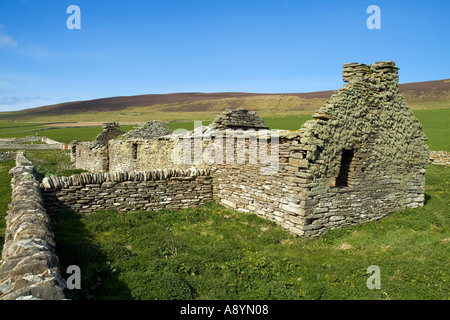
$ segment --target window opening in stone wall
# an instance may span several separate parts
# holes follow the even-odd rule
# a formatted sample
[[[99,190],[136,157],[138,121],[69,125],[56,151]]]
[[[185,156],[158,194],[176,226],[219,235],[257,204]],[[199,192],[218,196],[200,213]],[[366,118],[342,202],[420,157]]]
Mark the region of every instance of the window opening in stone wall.
[[[133,160],[137,160],[137,147],[138,147],[137,143],[133,143],[132,146],[132,158]]]
[[[348,186],[350,169],[354,155],[354,151],[352,150],[346,150],[344,149],[342,153],[341,161],[340,166],[340,170],[338,175],[335,180],[334,186],[337,187],[346,187]]]

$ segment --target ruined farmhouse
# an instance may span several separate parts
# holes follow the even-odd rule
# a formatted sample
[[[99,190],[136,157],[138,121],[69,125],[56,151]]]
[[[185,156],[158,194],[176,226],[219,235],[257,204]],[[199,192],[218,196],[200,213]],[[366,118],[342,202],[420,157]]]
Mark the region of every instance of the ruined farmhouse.
[[[294,234],[308,238],[318,236],[332,228],[373,221],[400,210],[422,206],[424,201],[425,176],[429,152],[421,125],[409,108],[398,89],[398,69],[392,61],[370,64],[348,63],[343,66],[343,79],[346,84],[334,93],[324,106],[313,114],[313,120],[308,121],[296,131],[270,130],[258,115],[243,109],[227,110],[221,114],[208,126],[201,126],[189,132],[171,132],[162,122],[153,121],[127,134],[121,133],[117,123],[106,125],[104,133],[93,142],[75,142],[72,148],[72,157],[77,166],[93,173],[68,178],[54,177],[44,181],[44,193],[51,204],[48,209],[58,210],[58,205],[69,207],[81,213],[91,213],[104,208],[114,208],[122,211],[187,207],[214,200],[228,207],[244,212],[252,212],[274,221]]]
[[[101,209],[114,209],[118,211],[175,209],[198,206],[210,201],[216,201],[230,208],[244,212],[252,212],[275,222],[293,234],[307,238],[316,237],[333,228],[372,221],[406,208],[415,208],[424,205],[425,176],[429,154],[421,126],[408,107],[398,89],[398,70],[391,61],[367,65],[355,63],[345,64],[343,73],[345,85],[334,93],[327,103],[314,114],[313,118],[295,131],[270,130],[258,115],[243,109],[227,110],[220,115],[208,126],[200,126],[189,132],[171,132],[163,122],[153,121],[125,134],[119,128],[118,123],[105,124],[104,131],[93,142],[73,142],[71,156],[77,167],[90,171],[68,177],[47,176],[40,184],[35,177],[35,168],[22,152],[4,154],[7,159],[16,157],[16,166],[11,171],[12,198],[6,219],[5,241],[0,266],[0,300],[29,299],[64,299],[65,284],[59,270],[59,262],[54,250],[55,242],[51,227],[51,216],[68,207],[81,214],[91,214]]]

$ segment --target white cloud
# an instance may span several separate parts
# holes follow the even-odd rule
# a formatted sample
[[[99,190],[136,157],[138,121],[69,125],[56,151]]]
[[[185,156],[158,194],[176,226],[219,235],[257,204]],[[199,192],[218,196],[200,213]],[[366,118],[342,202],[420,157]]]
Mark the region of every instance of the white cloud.
[[[0,48],[5,47],[15,47],[18,45],[17,41],[12,38],[11,36],[4,34],[0,34]]]
[[[50,99],[51,98],[39,95],[34,96],[0,96],[0,112],[9,111],[21,110],[22,109],[36,107],[44,105],[49,104]]]

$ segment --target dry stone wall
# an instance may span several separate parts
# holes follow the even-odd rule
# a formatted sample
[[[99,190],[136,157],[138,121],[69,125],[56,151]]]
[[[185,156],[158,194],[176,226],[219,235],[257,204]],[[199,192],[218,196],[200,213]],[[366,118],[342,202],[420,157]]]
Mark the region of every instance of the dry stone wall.
[[[68,177],[59,177],[53,176],[45,178],[42,183],[42,193],[45,200],[46,208],[49,214],[54,214],[63,209],[71,209],[81,214],[90,214],[100,210],[112,209],[121,212],[144,210],[178,209],[198,206],[212,201],[212,180],[207,170],[175,170],[168,169],[140,172],[90,173],[85,173]]]
[[[28,137],[20,138],[1,138],[0,141],[0,145],[11,144],[18,144],[30,142],[36,142],[41,141],[41,138],[37,136],[26,136]]]
[[[261,147],[262,140],[257,139],[258,147],[257,161],[251,161],[249,152],[244,152],[246,156],[244,163],[237,165],[237,161],[232,164],[215,164],[212,169],[214,200],[226,206],[244,212],[252,212],[262,217],[273,221],[293,234],[303,236],[305,232],[304,228],[305,222],[304,214],[306,205],[305,187],[310,181],[308,174],[303,171],[308,162],[304,159],[306,152],[297,150],[297,141],[289,137],[287,133],[281,133],[276,142],[271,141],[270,136]],[[262,151],[268,155],[272,154],[273,148],[277,149],[277,158],[275,162],[265,162],[266,156],[260,157]],[[233,152],[236,158],[240,151],[240,148],[236,142]],[[251,151],[250,138],[245,141],[245,150]]]
[[[5,161],[11,161],[16,159],[16,152],[11,151],[8,151],[4,152],[0,152],[0,162]]]
[[[41,196],[39,183],[36,181],[34,168],[29,160],[27,160],[23,152],[18,152],[15,166],[10,172],[12,176],[12,200],[6,218],[6,231],[0,267],[0,299],[5,300],[57,300],[65,298],[63,291],[66,283],[60,274],[58,258],[54,252],[55,247],[54,236],[52,232],[50,219],[44,207],[43,200]]]
[[[1,149],[16,150],[46,150],[57,149],[61,149],[65,148],[65,144],[8,144],[10,145],[6,145],[0,146]]]
[[[442,151],[431,151],[430,154],[429,163],[435,164],[438,165],[450,166],[450,152]]]
[[[247,110],[242,108],[238,108],[233,110],[227,109],[221,114],[216,117],[213,121],[211,125],[212,128],[217,128],[218,130],[235,129],[269,129],[262,118],[257,115],[256,112]]]
[[[171,152],[177,143],[178,142],[170,139],[153,139],[149,140],[141,139],[133,139],[125,140],[119,139],[117,140],[110,141],[109,148],[109,171],[113,172],[132,171],[143,171],[157,169],[167,169],[174,168],[174,164],[171,158]],[[187,169],[191,166],[178,166],[179,168]]]
[[[19,150],[37,150],[58,149],[66,149],[67,145],[57,141],[50,139],[46,137],[33,136],[29,136],[24,138],[12,138],[0,139],[0,149]],[[42,142],[45,144],[32,144],[35,142]]]
[[[153,139],[162,136],[171,134],[173,132],[167,127],[166,122],[153,120],[145,123],[145,124],[135,129],[128,132],[124,135],[124,138],[129,139],[129,138],[148,139]]]

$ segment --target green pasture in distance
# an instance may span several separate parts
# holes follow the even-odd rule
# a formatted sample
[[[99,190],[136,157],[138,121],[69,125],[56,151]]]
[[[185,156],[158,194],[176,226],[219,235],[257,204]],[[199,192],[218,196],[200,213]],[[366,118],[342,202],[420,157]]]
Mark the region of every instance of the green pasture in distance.
[[[445,109],[423,110],[413,110],[414,115],[418,118],[422,125],[425,133],[428,139],[427,144],[431,150],[439,151],[441,150],[446,151],[450,151],[450,108]]]
[[[46,136],[52,139],[66,143],[69,143],[74,140],[85,141],[92,141],[102,130],[101,126],[95,127],[82,127],[50,128],[46,127],[41,124],[15,123],[0,121],[0,138],[19,137],[23,137],[37,134],[32,130],[45,129],[38,132],[40,136]],[[441,150],[450,151],[450,108],[448,109],[413,110],[413,112],[420,121],[426,134],[428,139],[427,143],[431,150]],[[297,130],[308,120],[313,118],[309,115],[298,115],[294,116],[264,117],[266,123],[271,129],[290,130]],[[179,129],[194,130],[195,121],[188,121],[186,122],[170,122],[166,125],[173,131]],[[136,127],[136,125],[122,125],[121,130],[126,132]],[[200,121],[199,124],[205,126],[209,125],[212,121]]]
[[[270,129],[291,130],[296,130],[300,129],[303,124],[308,120],[312,119],[311,115],[299,115],[297,116],[290,116],[272,117],[268,117],[264,118],[265,123],[269,126]]]
[[[42,134],[54,140],[59,141],[65,143],[69,143],[74,140],[83,141],[92,141],[99,134],[103,131],[102,127],[101,126],[97,127],[83,127],[63,128],[43,131]],[[120,126],[120,129],[125,132],[128,132],[136,126],[130,125]]]

